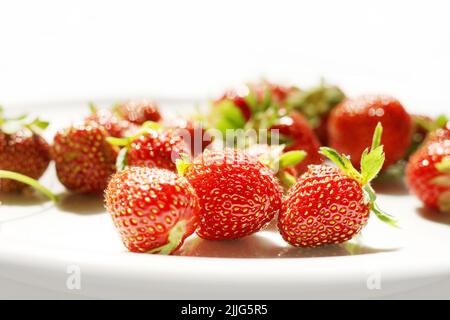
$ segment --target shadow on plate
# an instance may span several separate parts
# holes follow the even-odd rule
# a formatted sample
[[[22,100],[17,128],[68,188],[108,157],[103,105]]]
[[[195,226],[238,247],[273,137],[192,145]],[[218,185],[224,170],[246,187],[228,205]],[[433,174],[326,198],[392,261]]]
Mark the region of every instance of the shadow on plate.
[[[29,189],[26,189],[21,192],[13,193],[0,193],[0,202],[2,205],[21,206],[32,206],[41,205],[50,201],[49,199],[42,195]]]
[[[73,193],[66,192],[59,196],[60,200],[58,204],[58,208],[63,211],[66,212],[83,215],[98,214],[105,212],[103,201],[103,197],[100,195],[85,195]]]
[[[447,213],[441,212],[437,210],[424,207],[416,209],[417,213],[423,218],[430,221],[442,224],[449,225],[450,225],[450,213]]]
[[[283,239],[275,239],[279,236],[275,234],[270,235],[271,232],[265,232],[269,237],[264,236],[261,234],[256,234],[238,240],[222,241],[209,241],[196,237],[187,241],[180,250],[175,253],[175,255],[182,256],[205,257],[230,258],[301,258],[332,257],[371,254],[394,251],[397,249],[379,249],[367,247],[363,245],[354,243],[349,244],[333,245],[325,246],[317,248],[296,248],[280,242]]]

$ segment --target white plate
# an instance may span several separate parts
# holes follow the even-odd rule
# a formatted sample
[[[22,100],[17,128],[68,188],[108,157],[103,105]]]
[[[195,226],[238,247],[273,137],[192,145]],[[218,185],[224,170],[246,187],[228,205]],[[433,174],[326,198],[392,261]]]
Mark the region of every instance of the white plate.
[[[99,198],[66,194],[58,208],[35,194],[27,197],[0,195],[3,203],[0,207],[0,297],[51,298],[214,298],[236,299],[347,298],[383,297],[388,298],[450,298],[450,216],[424,210],[416,199],[408,195],[403,185],[399,183],[391,186],[377,185],[381,207],[400,218],[402,228],[398,230],[384,225],[372,217],[360,240],[352,244],[314,249],[296,249],[285,244],[273,226],[262,232],[237,241],[217,242],[206,241],[193,236],[175,256],[162,256],[130,253],[125,250]],[[47,134],[50,139],[55,130],[68,124],[88,111],[84,103],[44,104],[31,106],[54,124]],[[191,101],[165,100],[160,102],[166,114],[186,113],[195,104]],[[51,167],[42,181],[56,190],[62,190]],[[76,281],[79,274],[81,288],[77,290]],[[20,112],[21,107],[9,111]]]

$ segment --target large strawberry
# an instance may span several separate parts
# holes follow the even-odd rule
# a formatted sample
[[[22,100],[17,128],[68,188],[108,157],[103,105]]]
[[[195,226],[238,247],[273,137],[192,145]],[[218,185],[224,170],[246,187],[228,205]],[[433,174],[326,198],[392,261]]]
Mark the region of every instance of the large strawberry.
[[[323,157],[319,154],[320,142],[304,116],[297,112],[293,111],[287,116],[281,118],[278,123],[272,126],[269,130],[278,130],[282,143],[286,144],[284,151],[287,152],[297,150],[303,150],[307,154],[304,160],[297,165],[296,169],[300,174],[306,171],[308,166],[312,164],[319,164],[323,162]]]
[[[118,159],[118,168],[120,169],[126,166],[136,166],[155,167],[169,170],[176,171],[176,161],[181,158],[181,154],[189,154],[190,152],[183,138],[173,130],[164,128],[158,124],[151,122],[147,122],[137,134],[127,138],[119,139],[109,138],[108,141],[114,145],[122,146],[121,156]]]
[[[14,119],[8,119],[3,117],[3,111],[0,107],[0,170],[12,171],[26,176],[33,179],[39,179],[46,170],[51,159],[50,154],[50,148],[48,144],[37,131],[47,128],[48,123],[39,120],[27,121],[26,117]],[[19,191],[25,188],[26,184],[9,179],[0,179],[0,192],[14,192]]]
[[[406,170],[406,175],[407,181],[410,191],[416,195],[426,206],[443,211],[450,212],[450,137],[445,137],[444,131],[442,131],[442,136],[437,136],[425,143],[409,160]]]
[[[148,121],[157,122],[162,119],[159,109],[158,105],[154,102],[146,99],[140,100],[133,100],[123,103],[121,103],[114,107],[113,110],[118,116],[134,124],[141,125]]]
[[[85,193],[102,193],[106,187],[109,178],[115,171],[115,165],[118,149],[107,142],[108,133],[103,126],[99,126],[94,123],[90,125],[79,125],[70,127],[60,131],[55,135],[52,150],[52,154],[55,161],[57,175],[61,183],[68,189],[76,192]]]
[[[125,246],[132,252],[145,252],[167,254],[171,253],[181,246],[185,238],[194,233],[199,221],[199,201],[195,192],[186,179],[166,170],[142,167],[130,167],[115,174],[111,179],[105,194],[106,210],[111,214],[114,224],[119,232]]]
[[[362,170],[360,174],[352,165],[348,157],[341,155],[331,148],[321,147],[322,153],[336,164],[337,168],[324,165],[311,166],[306,174],[300,177],[297,183],[290,191],[284,202],[282,211],[279,216],[278,227],[283,238],[292,245],[302,247],[308,247],[345,242],[358,234],[368,221],[371,210],[382,220],[390,223],[394,223],[391,217],[381,211],[375,203],[376,195],[369,183],[382,168],[384,160],[383,146],[380,146],[382,127],[377,125],[370,153],[367,148],[363,154],[361,162]]]
[[[201,213],[201,219],[197,234],[203,238],[213,240],[223,240],[240,238],[256,232],[268,224],[280,211],[282,202],[282,189],[270,169],[266,167],[255,158],[242,151],[231,149],[218,151],[206,151],[203,155],[196,158],[192,164],[186,164],[180,161],[178,166],[180,171],[192,185],[200,199]]]
[[[385,133],[382,140],[386,156],[386,160],[384,166],[386,168],[404,157],[411,142],[412,126],[411,118],[399,101],[391,97],[387,96],[375,95],[377,96],[364,96],[353,99],[347,99],[336,107],[332,112],[330,116],[328,127],[330,138],[330,146],[340,152],[350,156],[351,161],[355,166],[359,164],[364,149],[370,144],[372,133],[378,122],[382,123]]]

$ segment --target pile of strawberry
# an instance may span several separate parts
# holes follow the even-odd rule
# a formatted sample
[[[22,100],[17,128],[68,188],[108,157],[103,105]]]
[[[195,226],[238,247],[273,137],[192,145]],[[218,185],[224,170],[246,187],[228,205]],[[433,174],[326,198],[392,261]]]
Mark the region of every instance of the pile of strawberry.
[[[133,252],[174,253],[192,233],[209,240],[228,240],[241,238],[259,231],[276,219],[280,234],[289,244],[300,247],[311,247],[345,242],[357,235],[367,223],[371,211],[384,222],[395,225],[396,221],[378,207],[371,181],[395,166],[407,162],[405,173],[409,188],[429,207],[450,212],[450,127],[444,116],[436,119],[408,114],[400,102],[389,96],[365,96],[348,99],[340,89],[323,83],[309,90],[302,90],[296,87],[285,87],[262,81],[229,91],[211,103],[208,114],[190,119],[163,119],[156,104],[146,100],[125,102],[104,110],[91,105],[91,114],[80,122],[57,132],[50,146],[40,135],[48,124],[37,119],[29,119],[25,116],[12,119],[5,118],[0,108],[0,192],[17,192],[30,185],[57,201],[52,192],[37,182],[53,159],[59,181],[71,192],[104,195],[106,207],[126,247]],[[253,129],[267,131],[270,141],[275,141],[274,131],[279,141],[276,146],[253,141],[241,149],[231,145],[216,149],[215,138],[209,129],[226,134],[228,130],[246,130]]]

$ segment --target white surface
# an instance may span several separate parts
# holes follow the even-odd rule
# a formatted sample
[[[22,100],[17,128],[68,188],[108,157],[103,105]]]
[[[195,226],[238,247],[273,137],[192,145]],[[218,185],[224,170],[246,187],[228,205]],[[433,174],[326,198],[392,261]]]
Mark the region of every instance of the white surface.
[[[0,208],[0,298],[22,297],[33,298],[243,298],[251,299],[278,298],[450,298],[450,216],[422,210],[418,201],[405,193],[402,185],[380,185],[376,188],[380,194],[379,200],[381,207],[400,218],[402,229],[396,230],[381,223],[374,217],[352,250],[344,245],[317,249],[299,249],[287,246],[272,225],[268,230],[238,241],[228,242],[211,242],[192,237],[176,255],[171,257],[129,253],[123,246],[108,215],[103,212],[102,199],[66,194],[58,208],[36,196],[0,196],[3,204]],[[67,103],[60,108],[40,106],[36,109],[48,115],[58,127],[78,118],[87,108],[78,103]],[[70,266],[79,267],[81,272],[81,290],[69,290],[66,284],[69,276],[67,271]],[[163,109],[172,113],[186,109],[192,102],[162,102]],[[51,167],[42,181],[54,189],[63,190],[56,180]],[[380,283],[380,289],[370,290],[368,283]],[[52,135],[55,125],[47,134]]]

